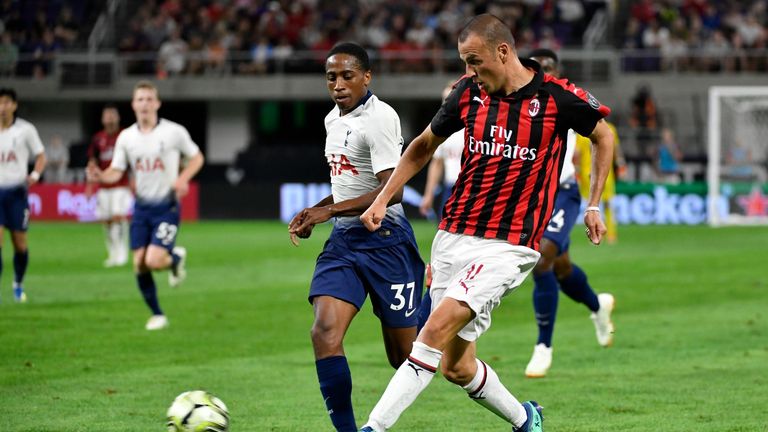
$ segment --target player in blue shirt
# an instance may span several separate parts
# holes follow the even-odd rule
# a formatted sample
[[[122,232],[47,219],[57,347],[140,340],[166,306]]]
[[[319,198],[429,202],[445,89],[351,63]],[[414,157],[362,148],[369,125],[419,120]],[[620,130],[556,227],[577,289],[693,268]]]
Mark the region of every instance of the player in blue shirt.
[[[530,378],[543,378],[551,366],[553,353],[552,340],[560,290],[573,300],[586,306],[591,312],[591,317],[595,326],[598,343],[602,346],[612,345],[614,327],[611,316],[614,305],[614,297],[608,293],[595,293],[588,282],[587,277],[581,268],[571,261],[569,253],[570,237],[572,229],[581,215],[581,197],[575,175],[573,156],[576,140],[576,133],[569,129],[567,141],[567,148],[552,216],[543,235],[540,246],[541,256],[533,270],[534,280],[533,303],[539,334],[531,359],[526,367],[525,375]],[[537,49],[528,54],[530,58],[540,63],[543,71],[560,79],[560,69],[557,55],[549,49]],[[587,212],[600,212],[598,207],[589,207]]]
[[[400,157],[403,142],[398,115],[390,106],[380,100],[367,89],[371,76],[368,55],[362,47],[351,43],[341,43],[329,51],[325,64],[327,88],[336,105],[325,118],[326,133],[325,157],[330,167],[332,194],[313,207],[304,209],[296,215],[289,225],[291,240],[298,246],[298,238],[308,238],[315,224],[334,218],[334,228],[317,262],[309,293],[315,316],[311,334],[321,392],[333,424],[337,431],[357,431],[351,401],[352,379],[343,348],[343,338],[351,322],[370,294],[374,312],[381,322],[387,356],[393,368],[399,367],[407,358],[415,338],[424,271],[412,229],[401,206],[402,189],[390,203],[381,228],[374,232],[367,231],[358,217],[372,202],[388,180]]]

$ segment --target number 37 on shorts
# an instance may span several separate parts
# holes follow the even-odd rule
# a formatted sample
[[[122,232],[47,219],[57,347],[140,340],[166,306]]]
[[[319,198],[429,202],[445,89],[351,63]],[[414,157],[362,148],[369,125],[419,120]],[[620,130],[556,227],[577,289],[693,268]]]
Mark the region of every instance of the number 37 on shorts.
[[[390,309],[394,311],[399,311],[405,309],[405,314],[407,318],[414,313],[414,300],[415,282],[410,282],[406,284],[391,284],[391,290],[393,291],[394,301],[390,306]]]

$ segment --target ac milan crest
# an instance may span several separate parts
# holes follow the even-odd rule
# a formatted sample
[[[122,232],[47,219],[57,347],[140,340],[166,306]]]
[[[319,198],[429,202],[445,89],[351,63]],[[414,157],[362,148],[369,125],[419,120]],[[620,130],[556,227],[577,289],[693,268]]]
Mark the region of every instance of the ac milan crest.
[[[528,111],[530,117],[534,117],[539,113],[540,109],[540,102],[536,99],[532,99],[529,104]]]

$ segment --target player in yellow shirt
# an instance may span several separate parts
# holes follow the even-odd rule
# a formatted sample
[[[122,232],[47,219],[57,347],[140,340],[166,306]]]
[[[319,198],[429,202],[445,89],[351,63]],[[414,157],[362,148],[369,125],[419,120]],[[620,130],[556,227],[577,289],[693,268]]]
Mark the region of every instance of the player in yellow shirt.
[[[620,147],[618,134],[615,126],[611,123],[606,121],[614,136],[614,162],[609,172],[601,199],[601,205],[604,209],[605,220],[607,231],[606,237],[609,243],[615,243],[618,239],[618,233],[616,216],[611,206],[611,201],[616,193],[616,178],[624,179],[626,174],[626,165],[624,157]],[[591,168],[592,164],[591,155],[591,140],[587,137],[577,135],[576,144],[574,154],[574,161],[576,168],[576,174],[581,195],[587,198],[589,190]]]

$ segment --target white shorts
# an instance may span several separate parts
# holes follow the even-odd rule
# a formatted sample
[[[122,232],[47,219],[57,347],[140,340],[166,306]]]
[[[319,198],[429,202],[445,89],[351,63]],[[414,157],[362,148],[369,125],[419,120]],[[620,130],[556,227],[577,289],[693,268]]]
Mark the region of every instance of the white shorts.
[[[431,255],[432,283],[430,290],[433,311],[445,296],[467,303],[477,316],[459,332],[458,336],[467,341],[474,341],[490,327],[492,310],[500,304],[501,298],[509,294],[522,283],[538,261],[540,254],[532,249],[526,247],[514,245],[499,239],[490,239],[451,233],[441,230],[436,234],[432,247]]]
[[[96,214],[99,220],[108,220],[115,217],[124,217],[128,216],[133,200],[130,188],[126,187],[116,187],[114,188],[100,188],[97,192],[97,204]]]

